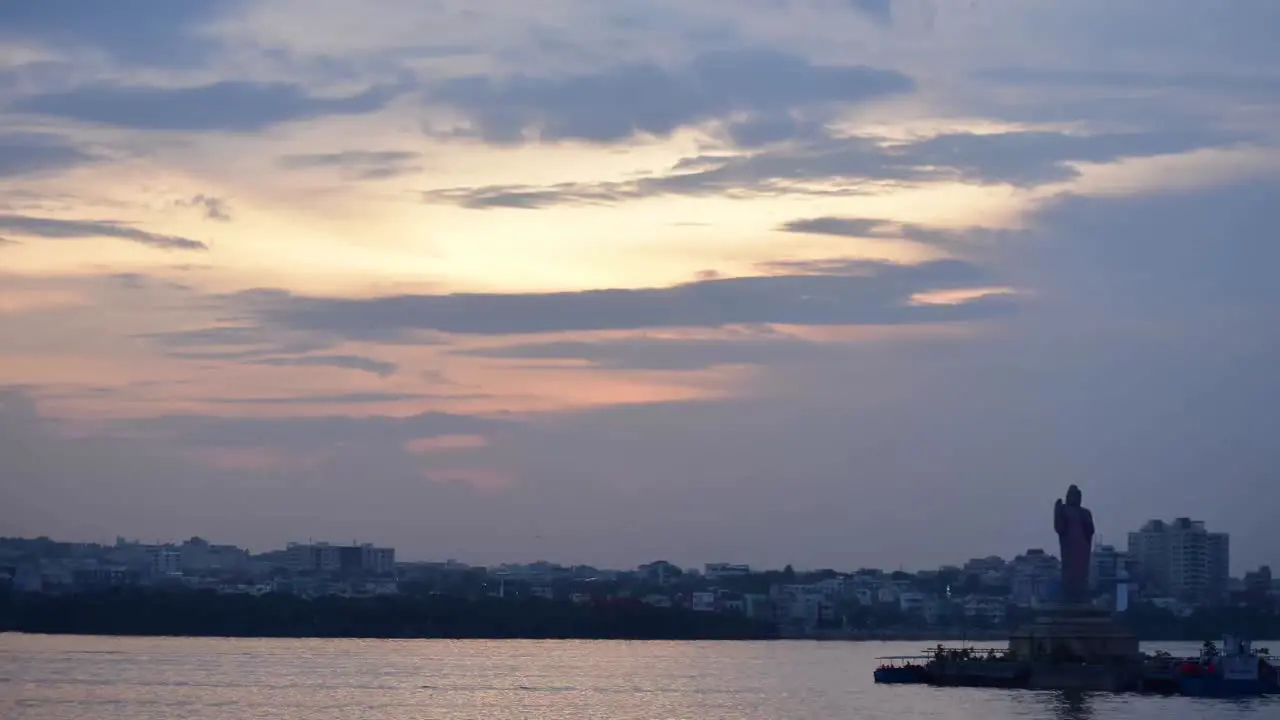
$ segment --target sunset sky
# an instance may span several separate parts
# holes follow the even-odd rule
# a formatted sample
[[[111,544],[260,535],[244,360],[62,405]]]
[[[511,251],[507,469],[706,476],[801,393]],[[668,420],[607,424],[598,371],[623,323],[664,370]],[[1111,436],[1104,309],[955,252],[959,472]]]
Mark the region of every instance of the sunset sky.
[[[1076,482],[1108,543],[1152,517],[1191,516],[1232,534],[1233,571],[1275,561],[1280,499],[1280,4],[1274,0],[377,0],[15,0],[0,3],[0,535],[169,541],[196,535],[262,550],[309,538],[394,545],[402,559],[537,560],[628,566],[658,558],[810,567],[927,566],[1050,546],[1052,501]]]

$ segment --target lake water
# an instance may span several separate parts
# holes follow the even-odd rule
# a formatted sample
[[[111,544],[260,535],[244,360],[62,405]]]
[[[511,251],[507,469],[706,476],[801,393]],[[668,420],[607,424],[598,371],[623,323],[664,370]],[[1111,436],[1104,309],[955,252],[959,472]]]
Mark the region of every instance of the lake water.
[[[871,681],[877,655],[916,654],[926,643],[705,642],[188,639],[30,636],[0,634],[0,718],[7,720],[247,720],[275,718],[363,720],[438,719],[731,720],[906,719],[1188,720],[1194,718],[1275,720],[1280,717],[1280,698],[1233,701],[1096,694],[1072,697],[1052,692],[877,686]],[[1194,644],[1164,648],[1194,654]]]

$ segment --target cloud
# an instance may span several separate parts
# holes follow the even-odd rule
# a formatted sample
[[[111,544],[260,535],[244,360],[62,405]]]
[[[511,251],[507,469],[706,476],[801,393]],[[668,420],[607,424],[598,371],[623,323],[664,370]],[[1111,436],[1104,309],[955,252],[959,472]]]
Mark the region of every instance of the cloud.
[[[279,356],[307,353],[325,349],[334,344],[328,339],[317,338],[313,333],[301,333],[265,328],[250,324],[250,317],[233,318],[242,324],[223,325],[181,330],[170,330],[140,334],[138,337],[156,344],[171,358],[196,360],[228,360],[232,361],[261,360],[273,357],[282,360]],[[241,294],[241,298],[254,296]]]
[[[1067,123],[1103,127],[1153,127],[1152,118],[1160,118],[1159,126],[1167,130],[1178,127],[1201,130],[1236,125],[1252,111],[1264,109],[1280,100],[1280,74],[1260,69],[1245,71],[1219,70],[1172,73],[1127,69],[1093,69],[1087,65],[1076,68],[996,67],[977,71],[971,76],[983,83],[979,92],[963,91],[954,98],[955,104],[981,116],[1022,123]]]
[[[1272,74],[1254,72],[1248,73],[1205,72],[1163,73],[1111,69],[1097,70],[1054,68],[1004,67],[977,71],[975,78],[1024,87],[1042,88],[1049,87],[1093,87],[1151,91],[1164,90],[1207,90],[1246,94],[1273,100],[1280,96],[1280,78]]]
[[[500,79],[477,75],[445,81],[430,92],[431,102],[448,105],[466,115],[473,133],[489,143],[514,144],[535,140],[550,142],[566,140],[612,143],[640,135],[666,136],[680,128],[739,113],[764,113],[771,116],[787,109],[819,105],[860,103],[910,91],[914,86],[912,80],[899,72],[862,66],[818,66],[801,57],[772,50],[760,49],[712,52],[697,57],[686,66],[674,70],[651,64],[624,65],[593,74],[546,78],[523,75]]]
[[[787,222],[780,229],[787,232],[809,234],[829,235],[847,237],[884,237],[886,232],[891,233],[895,223],[886,220],[863,218],[828,217],[799,219]]]
[[[393,375],[399,369],[396,364],[367,357],[354,355],[309,355],[298,357],[264,357],[253,360],[250,364],[281,367],[329,367],[356,370],[386,377]]]
[[[1280,218],[1274,199],[1280,194],[1280,180],[1273,176],[1225,184],[1206,189],[1163,192],[1133,197],[1092,197],[1065,194],[1041,208],[1033,218],[1040,230],[1038,241],[1009,248],[1007,256],[1036,273],[1027,280],[1044,289],[1046,297],[1066,298],[1157,316],[1183,315],[1188,321],[1207,312],[1229,308],[1262,312],[1280,310],[1280,286],[1273,273],[1280,264],[1280,245],[1274,241],[1274,229]]]
[[[508,422],[442,414],[424,414],[401,418],[384,416],[258,419],[178,415],[147,419],[114,421],[90,430],[54,417],[34,401],[33,391],[0,386],[0,498],[0,523],[10,534],[98,540],[122,533],[149,538],[215,537],[259,550],[280,547],[296,537],[365,538],[400,547],[405,554],[433,553],[465,534],[481,514],[494,509],[466,485],[443,485],[425,480],[422,473],[436,467],[436,458],[407,453],[405,443],[430,437],[482,436],[514,426]],[[378,488],[372,494],[347,494],[367,482],[351,482],[361,476]],[[461,448],[440,460],[456,464]],[[424,540],[432,549],[414,547]]]
[[[774,113],[760,115],[744,120],[727,123],[724,130],[732,144],[738,148],[747,149],[755,149],[769,145],[807,139],[820,139],[828,136],[826,125],[820,121],[795,117],[795,115]]]
[[[0,4],[0,39],[25,43],[35,41],[62,50],[80,50],[87,47],[103,51],[119,61],[134,64],[169,66],[185,66],[203,61],[217,46],[213,37],[203,32],[207,24],[240,5],[240,0],[114,0],[108,3],[86,3],[75,0],[16,0]]]
[[[1280,23],[1280,6],[1266,0],[1242,0],[1238,2],[1222,3],[1211,0],[1178,0],[1171,4],[1153,5],[1142,0],[1086,0],[1069,5],[1026,7],[1021,18],[1029,32],[1052,22],[1052,32],[1035,33],[1051,56],[1074,58],[1083,67],[1108,69],[1177,67],[1192,57],[1200,61],[1184,64],[1194,72],[1246,68],[1253,70],[1275,66],[1274,28]],[[999,4],[987,3],[995,9]]]
[[[324,404],[364,404],[405,402],[437,397],[418,393],[364,392],[330,394],[269,396],[259,397],[220,397],[202,398],[202,402],[233,405],[301,405]]]
[[[924,226],[919,224],[872,218],[825,216],[821,217],[796,219],[779,226],[778,230],[793,233],[855,238],[896,238],[923,244],[939,246],[971,245],[978,241],[983,240],[990,244],[995,241],[1012,239],[1020,233],[1014,230],[998,230],[976,227],[959,230]]]
[[[916,141],[894,142],[872,137],[827,137],[819,141],[739,155],[710,155],[685,158],[666,174],[629,181],[524,186],[504,185],[433,190],[422,194],[426,202],[450,202],[469,208],[540,208],[562,204],[602,204],[665,195],[748,197],[766,195],[822,195],[871,193],[885,184],[916,184],[947,181],[1032,187],[1071,180],[1079,175],[1075,163],[1106,163],[1123,159],[1177,154],[1213,147],[1230,147],[1243,141],[1239,135],[1222,133],[1159,131],[1081,135],[1050,131],[1025,131],[986,134],[950,133]]]
[[[645,189],[652,188],[654,195],[663,194],[660,183],[642,181],[625,182],[577,183],[562,183],[546,186],[500,185],[477,187],[451,188],[423,192],[421,196],[424,202],[432,203],[436,202],[455,203],[462,207],[470,209],[537,209],[559,205],[598,204],[609,204],[647,196]]]
[[[525,343],[459,351],[462,355],[487,358],[525,360],[583,361],[596,368],[608,370],[648,370],[671,371],[700,370],[727,365],[766,365],[774,367],[791,362],[811,362],[836,351],[832,345],[812,342],[789,336],[729,339],[645,337],[644,336],[600,341],[558,341],[539,343]]]
[[[24,176],[65,170],[95,162],[100,158],[74,146],[61,136],[50,133],[29,132],[25,133],[0,133],[0,178]]]
[[[376,86],[352,95],[330,97],[314,96],[298,85],[282,83],[256,83],[240,81],[224,81],[202,86],[179,88],[115,85],[87,86],[65,92],[48,93],[21,98],[11,105],[14,110],[79,121],[144,130],[255,132],[283,123],[332,115],[364,114],[383,108],[402,91],[395,86]]]
[[[206,219],[221,222],[229,222],[231,219],[229,207],[225,199],[202,194],[198,194],[187,200],[183,200],[176,203],[181,207],[198,207],[202,209]]]
[[[107,237],[121,239],[161,249],[176,250],[208,250],[207,244],[184,237],[157,234],[139,230],[120,221],[106,220],[65,220],[7,214],[0,214],[0,228],[16,234],[57,239]]]
[[[172,440],[190,444],[218,447],[255,447],[264,445],[297,449],[319,449],[331,447],[335,444],[375,451],[385,448],[400,448],[405,443],[418,438],[457,435],[483,435],[515,425],[512,421],[446,413],[428,412],[405,417],[332,415],[320,417],[269,418],[251,417],[230,417],[184,414],[167,415],[135,419],[122,419],[110,423],[113,430],[147,438],[152,441]]]
[[[287,169],[337,168],[346,176],[362,180],[378,180],[417,172],[421,170],[421,166],[418,162],[421,158],[421,153],[404,151],[344,151],[333,153],[299,154],[282,156],[279,161],[280,166]]]
[[[267,326],[344,338],[365,337],[372,333],[386,336],[421,330],[480,335],[668,327],[718,327],[738,324],[865,325],[927,323],[983,319],[1012,311],[1012,301],[1006,298],[984,298],[956,305],[922,306],[910,302],[917,294],[933,290],[969,288],[991,284],[987,271],[959,260],[940,260],[911,266],[867,261],[843,261],[818,268],[810,275],[779,275],[702,280],[664,288],[595,290],[557,293],[413,295],[360,299],[306,297],[278,294],[264,296],[245,307]]]
[[[1044,131],[989,134],[956,133],[939,136],[909,145],[901,151],[914,167],[944,166],[954,171],[960,180],[985,183],[1005,183],[1018,186],[1033,186],[1069,180],[1079,176],[1072,163],[1106,163],[1124,159],[1178,154],[1211,147],[1225,147],[1240,143],[1244,139],[1236,135],[1188,131],[1153,131],[1080,135]]]
[[[881,26],[888,26],[892,24],[893,20],[892,4],[894,0],[846,0],[851,8]]]

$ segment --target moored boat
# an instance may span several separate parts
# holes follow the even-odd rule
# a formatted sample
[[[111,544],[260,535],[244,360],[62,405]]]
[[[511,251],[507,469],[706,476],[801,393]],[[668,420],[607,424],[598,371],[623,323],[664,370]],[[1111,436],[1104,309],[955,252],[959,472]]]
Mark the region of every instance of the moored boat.
[[[1177,668],[1178,693],[1183,695],[1197,697],[1229,697],[1252,696],[1278,692],[1276,668],[1265,651],[1253,650],[1250,641],[1228,636],[1224,638],[1221,651],[1212,642],[1207,640],[1198,660],[1181,662]]]
[[[1036,689],[1068,687],[1090,690],[1153,692],[1198,697],[1237,697],[1254,696],[1280,692],[1276,660],[1264,649],[1254,650],[1249,642],[1229,637],[1224,640],[1222,652],[1213,642],[1207,642],[1197,658],[1175,658],[1163,652],[1141,657],[1131,669],[1076,663],[1037,663],[1021,660],[1006,651],[938,647],[925,650],[922,655],[882,657],[874,675],[877,684],[925,684],[938,686],[985,687]]]
[[[928,682],[928,675],[925,664],[930,658],[926,656],[887,656],[876,659],[881,661],[874,674],[874,681],[879,684],[922,684]]]

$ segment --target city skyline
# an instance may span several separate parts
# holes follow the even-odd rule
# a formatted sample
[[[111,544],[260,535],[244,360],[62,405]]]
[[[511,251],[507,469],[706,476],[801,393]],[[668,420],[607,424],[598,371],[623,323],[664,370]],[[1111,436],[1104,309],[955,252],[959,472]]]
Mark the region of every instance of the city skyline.
[[[480,567],[524,566],[546,564],[568,567],[588,566],[614,571],[663,562],[671,562],[672,558],[649,558],[627,566],[612,566],[578,561],[571,558],[533,557],[509,558],[493,562],[471,562],[466,557],[397,557],[395,548],[379,543],[375,539],[355,537],[349,540],[311,537],[287,541],[282,546],[258,548],[243,546],[235,542],[222,542],[199,536],[163,539],[145,539],[117,533],[113,539],[72,540],[38,536],[56,542],[69,542],[97,545],[105,549],[135,546],[157,548],[185,548],[193,544],[206,548],[224,549],[259,556],[323,547],[375,549],[389,551],[397,563],[420,564],[458,563]],[[1152,533],[1156,533],[1155,541],[1165,533],[1200,532],[1205,540],[1221,539],[1222,554],[1209,560],[1226,569],[1226,578],[1247,575],[1259,566],[1236,568],[1230,557],[1229,532],[1207,529],[1204,522],[1185,517],[1169,520],[1151,519],[1125,534],[1125,542],[1111,541],[1096,535],[1093,544],[1095,566],[1105,554],[1104,564],[1115,565],[1117,556],[1136,566],[1168,566],[1171,561],[1170,546],[1153,554]],[[1048,545],[987,553],[941,563],[933,567],[909,567],[899,564],[853,567],[809,565],[801,557],[775,567],[765,567],[743,558],[729,559],[677,559],[673,564],[686,570],[715,566],[748,568],[757,573],[789,567],[799,571],[833,570],[846,573],[869,569],[916,572],[965,567],[972,563],[983,562],[996,558],[1003,560],[1041,553],[1057,562],[1057,553]],[[1167,585],[1171,583],[1166,570],[1155,571],[1152,580]],[[1264,562],[1260,566],[1269,568],[1271,562]]]
[[[1055,545],[1048,527],[1054,499],[1078,483],[1104,540],[1118,546],[1148,519],[1192,516],[1229,533],[1235,571],[1273,561],[1280,418],[1279,246],[1273,240],[1280,186],[1280,3],[1249,0],[1096,0],[1030,4],[1016,0],[551,0],[535,3],[396,0],[372,6],[338,0],[70,3],[30,0],[0,6],[0,536],[226,538],[260,549],[307,537],[370,538],[410,556],[504,559],[564,558],[607,567],[687,557],[777,566],[806,557],[817,567],[938,566],[949,559]]]

